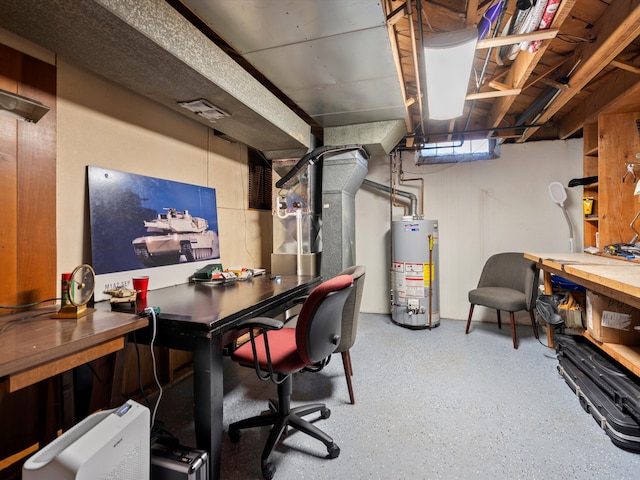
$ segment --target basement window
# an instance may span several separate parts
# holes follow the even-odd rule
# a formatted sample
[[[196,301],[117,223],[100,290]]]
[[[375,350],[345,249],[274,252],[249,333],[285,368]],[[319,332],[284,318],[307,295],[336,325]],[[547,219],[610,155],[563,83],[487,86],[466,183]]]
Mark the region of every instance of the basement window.
[[[248,203],[250,209],[265,210],[271,210],[272,202],[272,167],[271,163],[260,151],[250,148],[248,150],[248,164],[249,170],[248,175],[249,185],[248,192],[249,196]]]
[[[423,145],[421,149],[417,150],[415,161],[416,165],[438,164],[464,162],[495,159],[500,157],[499,146],[495,139],[476,139],[451,142],[443,142],[427,144]]]

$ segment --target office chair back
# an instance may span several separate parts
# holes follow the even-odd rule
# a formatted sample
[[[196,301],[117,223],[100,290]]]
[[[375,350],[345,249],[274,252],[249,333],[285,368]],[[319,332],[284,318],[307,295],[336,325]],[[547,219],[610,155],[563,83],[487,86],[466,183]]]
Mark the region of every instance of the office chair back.
[[[318,362],[332,354],[340,343],[341,333],[343,308],[350,293],[353,280],[350,275],[340,275],[324,282],[313,290],[303,304],[298,319],[296,327],[296,342],[301,359],[308,365]]]
[[[366,268],[360,264],[355,266],[349,267],[342,271],[339,275],[350,275],[353,279],[353,287],[346,301],[343,311],[342,320],[341,339],[335,353],[347,351],[354,345],[356,338],[359,314],[364,287]]]

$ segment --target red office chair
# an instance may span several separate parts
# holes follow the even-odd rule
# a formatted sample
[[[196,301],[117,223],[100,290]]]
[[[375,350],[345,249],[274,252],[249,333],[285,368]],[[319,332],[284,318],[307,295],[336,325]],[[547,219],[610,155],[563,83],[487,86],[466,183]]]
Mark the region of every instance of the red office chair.
[[[270,402],[270,412],[233,423],[229,427],[229,437],[234,443],[239,440],[241,429],[259,426],[273,425],[261,458],[262,473],[265,479],[272,479],[275,473],[275,466],[269,462],[270,455],[285,429],[290,426],[323,442],[326,446],[330,458],[338,458],[340,450],[332,438],[302,417],[315,412],[320,412],[321,418],[329,418],[330,411],[325,404],[315,404],[290,408],[290,399],[292,392],[292,374],[320,361],[333,353],[340,342],[342,311],[354,281],[350,275],[340,275],[318,285],[303,303],[295,328],[283,328],[283,322],[265,317],[250,319],[239,324],[238,329],[249,329],[251,341],[245,343],[232,352],[231,358],[242,365],[255,368],[258,377],[263,380],[269,379],[277,384],[278,403]],[[264,332],[257,335],[254,329]]]

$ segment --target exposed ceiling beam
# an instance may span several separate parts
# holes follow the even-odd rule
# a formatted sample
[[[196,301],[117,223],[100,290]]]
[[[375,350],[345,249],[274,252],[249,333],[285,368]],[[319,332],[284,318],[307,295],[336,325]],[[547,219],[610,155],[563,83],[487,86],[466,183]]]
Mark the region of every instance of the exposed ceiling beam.
[[[494,98],[506,96],[517,95],[521,93],[521,89],[505,89],[503,90],[497,90],[485,92],[481,92],[469,94],[466,96],[466,100],[481,99]]]
[[[466,24],[464,14],[457,13],[450,9],[440,5],[432,1],[424,2],[423,0],[421,10],[424,24],[428,29],[434,33],[438,33],[444,31],[452,31],[465,28]],[[431,19],[435,25],[436,24],[440,26],[440,30],[434,31],[431,25]]]
[[[517,44],[525,41],[530,42],[536,40],[548,40],[556,37],[559,32],[559,28],[540,30],[528,33],[494,37],[477,41],[476,49],[482,49],[493,48],[501,46]]]
[[[399,7],[394,10],[394,11],[387,14],[387,24],[393,26],[401,20],[405,18],[406,14],[406,2]]]
[[[395,25],[406,16],[406,4],[387,15],[387,32],[391,48],[391,51],[395,65],[396,72],[398,76],[399,84],[404,102],[405,117],[404,119],[407,132],[411,132],[413,128],[413,124],[409,107],[410,107],[411,103],[407,97],[406,86],[404,80],[403,70],[399,52],[399,48],[396,35]]]
[[[466,27],[469,28],[476,26],[475,19],[478,12],[478,1],[467,1],[466,20]]]
[[[629,109],[637,109],[637,102],[640,97],[640,76],[624,70],[615,70],[603,84],[595,91],[590,93],[580,105],[564,116],[557,126],[559,138],[566,139],[581,129],[584,125],[597,122],[597,116],[607,110],[614,108],[619,111],[625,109],[627,100],[633,100]]]
[[[636,74],[640,74],[640,68],[630,63],[616,60],[613,60],[610,65]]]
[[[614,0],[593,28],[596,38],[594,42],[580,45],[575,50],[576,57],[582,60],[579,66],[573,73],[570,79],[571,89],[561,91],[556,99],[536,121],[542,123],[547,121],[586,86],[602,69],[608,65],[632,42],[640,35],[640,3],[636,0]],[[526,141],[538,128],[532,128],[525,132],[519,142]]]
[[[539,81],[543,80],[543,79],[563,65],[574,58],[573,55],[568,55],[562,58],[558,61],[533,78],[532,78],[523,86],[522,91],[528,88]]]
[[[534,55],[528,51],[521,51],[514,61],[504,82],[512,88],[522,88],[526,83],[534,69],[542,57],[550,42],[544,42]],[[510,96],[498,98],[493,104],[490,113],[487,119],[487,125],[489,128],[498,127],[514,102],[516,97]],[[559,28],[569,15],[577,0],[563,0],[560,4],[550,28]]]

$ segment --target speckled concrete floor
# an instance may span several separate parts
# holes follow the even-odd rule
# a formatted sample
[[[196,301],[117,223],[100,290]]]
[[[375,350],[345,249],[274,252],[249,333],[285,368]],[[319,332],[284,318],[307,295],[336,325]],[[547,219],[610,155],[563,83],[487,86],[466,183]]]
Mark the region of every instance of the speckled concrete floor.
[[[297,374],[294,378],[293,405],[315,401],[326,402],[332,412],[330,418],[317,423],[342,449],[337,459],[325,459],[326,449],[322,444],[298,432],[289,433],[270,457],[277,469],[275,479],[564,479],[637,479],[640,475],[640,454],[630,453],[616,447],[592,418],[580,406],[577,398],[559,375],[554,351],[543,346],[534,338],[530,326],[518,326],[519,350],[513,350],[508,325],[499,331],[496,324],[474,323],[469,335],[464,334],[465,322],[442,319],[440,326],[431,330],[410,330],[393,324],[388,315],[361,314],[357,341],[352,350],[356,404],[350,405],[340,357],[336,356],[322,372]],[[267,398],[275,398],[275,387],[269,382],[259,382],[252,370],[238,367],[228,360],[225,372],[224,425],[264,411]],[[225,432],[223,436],[222,478],[228,480],[261,478],[260,456],[269,429],[243,430],[239,443],[232,444]],[[185,445],[194,445],[193,423],[191,419],[191,378],[187,377],[165,391],[157,416]]]

